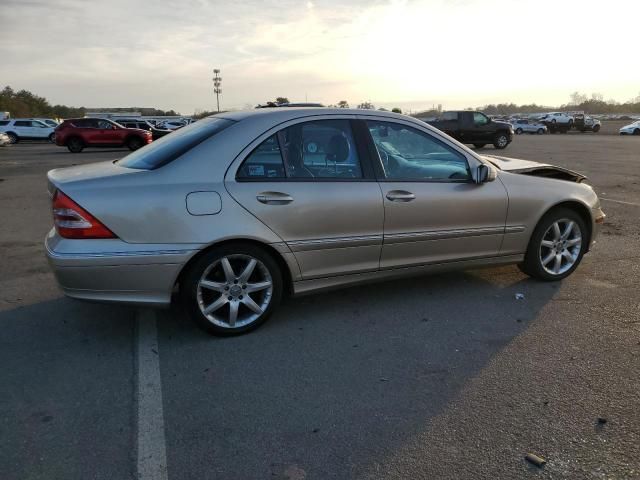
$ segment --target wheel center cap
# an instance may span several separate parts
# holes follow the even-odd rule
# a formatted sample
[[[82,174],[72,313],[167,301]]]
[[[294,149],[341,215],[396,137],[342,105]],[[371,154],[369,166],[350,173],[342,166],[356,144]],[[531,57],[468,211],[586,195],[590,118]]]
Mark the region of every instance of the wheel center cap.
[[[235,297],[239,296],[242,292],[242,288],[238,285],[233,285],[230,289],[230,294]]]

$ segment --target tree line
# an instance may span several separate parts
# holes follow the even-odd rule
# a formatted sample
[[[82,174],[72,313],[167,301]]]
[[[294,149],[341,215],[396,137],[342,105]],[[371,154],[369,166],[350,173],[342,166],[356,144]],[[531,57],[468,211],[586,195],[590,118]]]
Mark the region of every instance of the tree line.
[[[83,117],[88,110],[86,107],[71,107],[64,105],[51,105],[46,98],[37,95],[27,90],[22,89],[17,92],[9,86],[5,86],[0,92],[0,112],[8,111],[15,118],[43,117],[48,118],[64,118]],[[172,110],[167,111],[151,108],[134,108],[134,110],[139,111],[144,115],[155,116],[178,115],[180,114]],[[92,111],[130,111],[133,109],[95,109]]]

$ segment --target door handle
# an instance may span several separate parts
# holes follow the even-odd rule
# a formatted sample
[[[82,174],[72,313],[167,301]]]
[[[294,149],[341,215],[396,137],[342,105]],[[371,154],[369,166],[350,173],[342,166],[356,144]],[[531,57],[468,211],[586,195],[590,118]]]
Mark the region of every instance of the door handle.
[[[285,193],[277,192],[261,192],[256,197],[258,201],[264,204],[278,205],[282,205],[287,204],[293,202],[293,198],[289,195]]]
[[[402,190],[394,190],[390,191],[386,194],[386,198],[391,201],[400,202],[410,202],[416,198],[414,194],[410,192]]]

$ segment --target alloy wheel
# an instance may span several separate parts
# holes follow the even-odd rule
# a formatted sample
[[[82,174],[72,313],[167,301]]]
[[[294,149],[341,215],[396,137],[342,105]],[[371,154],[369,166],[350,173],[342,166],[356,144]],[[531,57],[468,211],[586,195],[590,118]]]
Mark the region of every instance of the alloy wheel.
[[[243,254],[235,254],[222,257],[218,259],[205,269],[197,284],[197,300],[200,311],[209,322],[221,328],[230,329],[245,327],[258,320],[268,308],[273,294],[273,280],[267,267],[259,260],[249,255]]]
[[[543,236],[539,250],[539,258],[543,269],[548,273],[552,275],[560,275],[571,269],[578,259],[580,255],[582,243],[582,237],[579,225],[572,220],[564,218],[556,221],[549,227]]]

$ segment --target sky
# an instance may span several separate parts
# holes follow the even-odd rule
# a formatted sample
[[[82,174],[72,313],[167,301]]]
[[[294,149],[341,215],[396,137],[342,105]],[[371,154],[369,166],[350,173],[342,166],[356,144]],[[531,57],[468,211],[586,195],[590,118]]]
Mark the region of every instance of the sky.
[[[184,114],[215,108],[212,68],[221,68],[222,84],[221,109],[249,108],[279,96],[328,104],[346,100],[353,106],[365,101],[389,108],[395,106],[414,111],[441,104],[446,108],[475,107],[497,102],[534,103],[553,106],[568,102],[571,92],[600,93],[606,98],[624,102],[640,94],[639,26],[640,0],[413,0],[247,0],[161,0],[149,1],[127,0],[90,1],[80,0],[2,0],[0,7],[0,83],[45,96],[51,103],[91,107],[152,107],[177,110]]]

